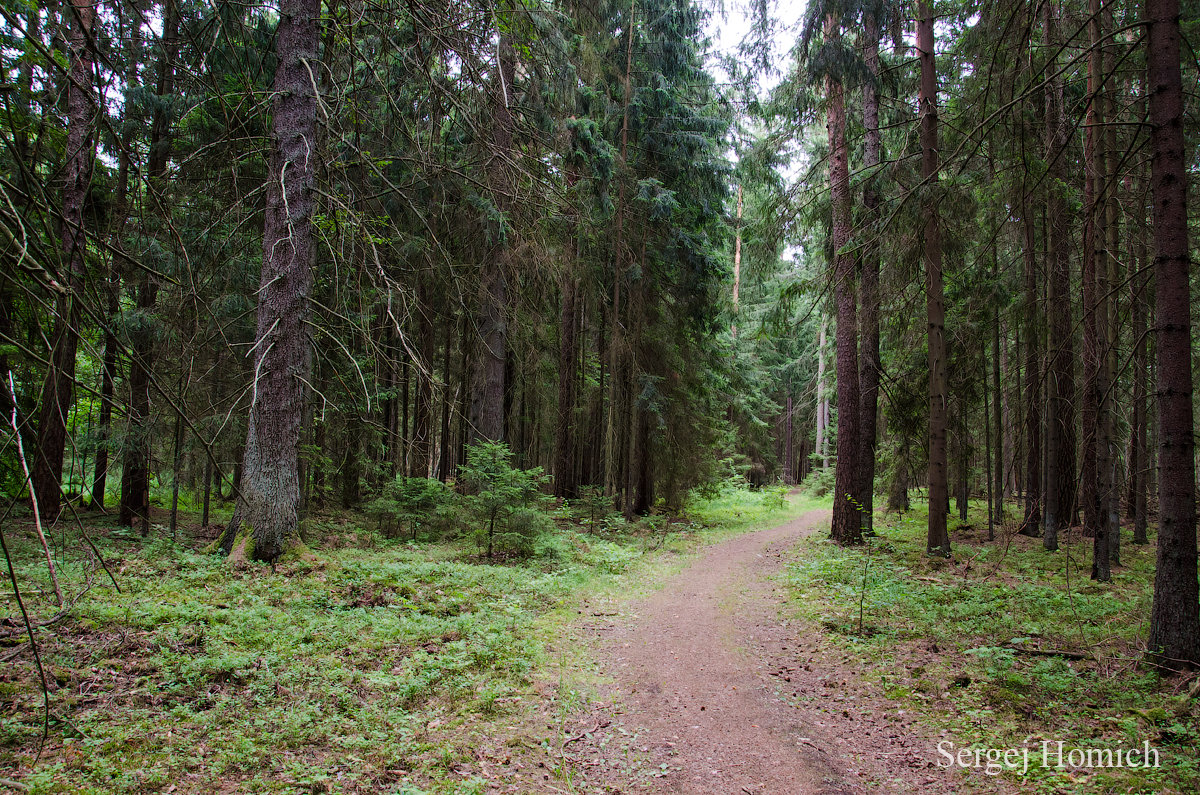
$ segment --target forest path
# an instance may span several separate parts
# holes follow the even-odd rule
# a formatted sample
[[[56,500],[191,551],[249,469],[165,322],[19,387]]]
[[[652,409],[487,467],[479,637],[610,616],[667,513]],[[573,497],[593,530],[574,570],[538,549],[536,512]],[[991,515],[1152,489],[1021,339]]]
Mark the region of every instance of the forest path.
[[[845,772],[828,750],[831,746],[820,727],[809,725],[778,695],[769,671],[774,666],[764,646],[787,649],[786,629],[779,624],[782,589],[771,580],[782,568],[786,551],[798,539],[828,527],[829,511],[814,511],[783,525],[735,537],[713,546],[647,598],[631,603],[596,650],[602,668],[613,680],[611,713],[633,748],[613,749],[611,743],[599,743],[579,754],[630,752],[643,758],[641,788],[654,792],[828,795],[861,791],[845,784]],[[619,773],[620,766],[605,764],[607,771]]]
[[[637,619],[617,628],[605,648],[607,664],[618,685],[627,714],[646,731],[636,743],[647,747],[656,744],[668,754],[669,773],[658,781],[663,792],[700,793],[842,793],[843,773],[813,737],[813,728],[798,721],[794,710],[776,696],[762,657],[754,647],[777,625],[781,594],[770,579],[782,567],[784,550],[796,540],[828,525],[828,511],[814,511],[784,525],[741,535],[707,549],[699,559],[670,579],[663,588],[635,607]]]
[[[862,671],[846,662],[835,641],[818,629],[780,617],[785,589],[776,580],[799,539],[828,529],[831,512],[821,509],[774,528],[740,535],[705,549],[698,558],[645,598],[629,597],[609,625],[588,627],[597,639],[593,655],[611,684],[563,753],[582,775],[579,792],[642,792],[711,795],[854,795],[867,792],[956,792],[965,782],[951,771],[935,768],[936,741],[904,710],[862,679]]]

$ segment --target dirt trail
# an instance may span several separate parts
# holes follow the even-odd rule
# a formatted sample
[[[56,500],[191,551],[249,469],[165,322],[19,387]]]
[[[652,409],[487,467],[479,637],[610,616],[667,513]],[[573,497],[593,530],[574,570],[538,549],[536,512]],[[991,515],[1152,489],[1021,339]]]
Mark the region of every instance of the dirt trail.
[[[592,627],[598,637],[596,655],[613,684],[606,702],[582,721],[585,725],[567,751],[590,791],[752,795],[848,795],[869,792],[955,792],[964,783],[961,777],[933,766],[930,752],[937,744],[905,712],[860,679],[861,671],[843,663],[838,648],[817,629],[781,622],[782,587],[772,583],[797,539],[828,527],[829,512],[815,511],[787,524],[737,537],[711,547],[649,597],[629,602],[610,626]]]
[[[768,577],[780,568],[780,550],[822,524],[827,512],[813,512],[780,527],[736,537],[711,548],[642,603],[631,606],[631,620],[617,625],[602,649],[627,719],[641,733],[634,745],[669,767],[667,774],[655,781],[655,791],[689,793],[846,793],[856,791],[843,784],[844,773],[825,751],[827,740],[797,720],[796,710],[779,699],[764,669],[768,666],[745,646],[769,622],[777,623],[780,598]]]

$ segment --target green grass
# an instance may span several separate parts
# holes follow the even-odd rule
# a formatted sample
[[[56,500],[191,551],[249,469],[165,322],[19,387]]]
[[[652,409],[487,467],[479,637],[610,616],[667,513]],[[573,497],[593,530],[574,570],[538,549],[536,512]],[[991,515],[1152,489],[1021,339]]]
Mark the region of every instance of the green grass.
[[[541,539],[535,558],[489,565],[468,542],[415,543],[379,537],[370,520],[327,516],[306,524],[312,554],[272,571],[258,564],[233,567],[223,559],[194,552],[203,542],[167,539],[149,541],[99,522],[88,525],[123,590],[119,595],[77,542],[78,529],[55,530],[63,588],[73,595],[92,583],[65,619],[38,632],[38,641],[52,686],[50,738],[35,765],[41,730],[41,694],[27,649],[0,674],[0,764],[35,792],[155,792],[174,784],[178,791],[449,793],[483,792],[475,751],[482,739],[509,732],[513,745],[551,743],[582,696],[566,687],[551,695],[560,728],[536,722],[534,685],[583,668],[587,660],[561,642],[582,601],[652,586],[702,544],[797,515],[809,504],[784,504],[760,493],[729,490],[695,505],[682,523],[654,517],[631,525],[615,518],[587,531],[565,510],[556,515],[557,530]],[[53,616],[43,564],[26,526],[10,523],[6,530],[35,619]],[[23,640],[15,634],[1,642],[14,646]]]
[[[1040,739],[1064,740],[1067,748],[1141,748],[1143,740],[1160,749],[1162,768],[1061,771],[1036,765],[1019,782],[1025,792],[1134,793],[1193,792],[1200,788],[1200,757],[1195,746],[1200,730],[1193,708],[1176,695],[1183,683],[1176,677],[1162,677],[1143,663],[1142,652],[1147,634],[1154,565],[1154,546],[1134,546],[1123,532],[1123,567],[1115,569],[1111,585],[1089,580],[1091,542],[1074,531],[1058,553],[1044,553],[1040,540],[1013,535],[1011,528],[986,541],[986,508],[972,504],[969,526],[959,527],[951,516],[953,561],[934,560],[925,555],[926,508],[915,502],[913,511],[901,518],[894,515],[878,522],[879,535],[868,548],[844,549],[816,537],[806,540],[798,560],[788,570],[792,610],[825,628],[885,692],[926,716],[932,729],[948,729],[956,746],[1006,748],[1029,744],[1040,750]],[[1071,655],[1037,654],[1027,649],[1067,651]],[[928,759],[938,760],[936,748],[929,748]]]

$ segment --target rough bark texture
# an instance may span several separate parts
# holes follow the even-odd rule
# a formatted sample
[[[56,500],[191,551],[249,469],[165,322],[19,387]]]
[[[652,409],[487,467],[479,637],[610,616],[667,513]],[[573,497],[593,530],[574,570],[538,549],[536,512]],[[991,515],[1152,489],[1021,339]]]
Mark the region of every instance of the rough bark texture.
[[[61,507],[61,483],[68,417],[73,399],[75,364],[79,336],[86,242],[83,226],[83,210],[90,182],[95,144],[92,127],[94,104],[91,93],[93,51],[92,31],[95,15],[94,7],[85,0],[71,0],[70,8],[63,13],[72,20],[68,42],[69,69],[67,95],[67,130],[65,175],[62,190],[61,250],[66,290],[56,297],[54,330],[50,355],[51,362],[40,394],[37,450],[31,476],[41,515],[51,518],[56,517]]]
[[[860,397],[859,496],[862,505],[861,522],[864,532],[873,533],[874,489],[879,384],[881,376],[880,337],[879,255],[873,239],[868,239],[861,261],[861,344],[859,360]],[[864,56],[870,77],[863,86],[863,121],[865,129],[864,166],[869,172],[880,164],[882,147],[879,126],[879,96],[878,91],[880,30],[874,15],[869,13],[864,18]],[[864,189],[863,200],[869,223],[875,222],[880,202],[880,198],[873,178],[869,177]],[[868,228],[868,235],[874,238],[873,226]]]
[[[1085,201],[1089,219],[1085,238],[1090,238],[1090,246],[1085,242],[1083,278],[1084,288],[1084,358],[1088,389],[1084,407],[1092,413],[1091,425],[1085,419],[1084,436],[1091,436],[1089,448],[1091,461],[1085,482],[1090,479],[1090,493],[1085,509],[1085,528],[1094,538],[1092,578],[1101,581],[1110,581],[1108,522],[1108,503],[1111,485],[1111,472],[1109,460],[1108,377],[1106,344],[1108,323],[1107,272],[1108,267],[1105,228],[1106,164],[1105,147],[1100,125],[1105,123],[1103,108],[1103,63],[1101,43],[1100,0],[1091,0],[1088,27],[1091,44],[1088,81],[1090,98],[1085,135],[1085,163],[1090,202]]]
[[[558,386],[558,399],[555,446],[554,488],[556,496],[572,499],[578,496],[578,477],[575,464],[576,456],[575,446],[576,366],[578,355],[578,345],[576,319],[576,295],[578,287],[573,276],[567,275],[563,280],[561,291],[559,335]]]
[[[1159,526],[1155,585],[1148,647],[1161,663],[1171,667],[1200,664],[1200,595],[1197,584],[1196,505],[1193,422],[1189,270],[1190,258],[1187,223],[1183,93],[1180,68],[1179,0],[1145,0],[1145,16],[1148,21],[1147,69],[1150,119],[1156,315],[1155,323],[1158,366],[1157,399],[1159,426]]]
[[[1068,133],[1063,124],[1061,80],[1052,79],[1046,89],[1045,149],[1048,168],[1046,187],[1048,292],[1047,311],[1051,350],[1047,376],[1046,456],[1048,473],[1043,524],[1044,549],[1058,549],[1058,532],[1069,525],[1076,491],[1075,374],[1072,307],[1070,297],[1070,230],[1063,172],[1064,153]],[[1053,2],[1045,4],[1045,33],[1047,49],[1053,52],[1057,46],[1057,25]]]
[[[314,191],[317,101],[309,74],[318,68],[320,0],[282,0],[276,39],[278,62],[274,85],[270,174],[264,223],[264,249],[258,300],[252,397],[239,502],[228,529],[227,546],[238,540],[238,521],[245,523],[253,534],[253,547],[245,552],[255,560],[274,562],[298,536],[298,447],[311,364],[311,346],[306,322],[310,312],[309,297],[312,285]]]
[[[838,412],[838,434],[831,536],[839,545],[861,544],[859,456],[860,433],[859,424],[860,400],[858,379],[857,326],[853,254],[844,250],[850,240],[851,204],[845,125],[844,87],[839,80],[827,75],[825,83],[826,90],[832,214],[832,239],[834,292],[837,315],[835,335],[836,397]],[[840,37],[840,24],[831,17],[826,24],[826,38]]]
[[[918,2],[917,43],[920,66],[919,104],[920,124],[919,136],[922,153],[922,175],[927,196],[933,197],[924,209],[927,218],[924,230],[923,253],[926,276],[929,389],[929,446],[928,479],[929,498],[927,551],[931,554],[949,557],[950,543],[947,528],[948,499],[947,482],[947,369],[945,333],[945,315],[940,228],[936,198],[939,162],[938,146],[937,85],[934,48],[934,18],[931,4],[926,0]]]
[[[488,177],[497,208],[505,218],[505,229],[496,244],[497,250],[484,261],[477,323],[480,341],[476,371],[478,382],[471,399],[471,441],[504,441],[505,355],[507,332],[505,312],[508,303],[507,260],[513,241],[508,239],[512,232],[508,224],[508,215],[513,208],[507,162],[512,155],[514,122],[510,97],[515,75],[515,52],[511,40],[505,35],[501,35],[497,44],[498,84],[493,86],[494,96],[492,116],[492,151]]]

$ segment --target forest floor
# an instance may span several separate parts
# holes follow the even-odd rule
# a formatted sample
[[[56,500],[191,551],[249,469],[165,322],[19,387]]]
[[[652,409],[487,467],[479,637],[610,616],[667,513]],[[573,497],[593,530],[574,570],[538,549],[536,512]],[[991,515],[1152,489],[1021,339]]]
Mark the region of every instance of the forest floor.
[[[827,541],[827,503],[733,490],[698,504],[685,521],[592,522],[565,508],[532,559],[487,561],[465,541],[384,538],[362,517],[334,514],[308,523],[310,554],[272,571],[199,553],[208,536],[185,523],[178,540],[139,538],[94,515],[84,522],[122,588],[117,594],[72,528],[57,528],[52,539],[72,609],[61,615],[51,603],[37,544],[22,521],[4,529],[35,621],[49,621],[36,634],[50,689],[49,738],[43,743],[42,689],[10,594],[0,639],[0,790],[36,792],[506,793],[815,793],[906,792],[1179,793],[1200,791],[1196,706],[1186,678],[1161,676],[1139,664],[1153,569],[1153,547],[1126,547],[1112,586],[1087,580],[1088,540],[1068,537],[1064,551],[1047,556],[1036,541],[1002,531],[990,542],[978,521],[953,528],[954,560],[924,557],[923,511],[878,518],[879,534],[865,547],[844,550]],[[1161,750],[1162,767],[1146,770],[1045,769],[968,769],[946,766],[938,743],[960,748],[1037,748],[1042,740],[1065,741],[1067,748],[1140,748],[1144,740]]]

